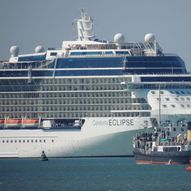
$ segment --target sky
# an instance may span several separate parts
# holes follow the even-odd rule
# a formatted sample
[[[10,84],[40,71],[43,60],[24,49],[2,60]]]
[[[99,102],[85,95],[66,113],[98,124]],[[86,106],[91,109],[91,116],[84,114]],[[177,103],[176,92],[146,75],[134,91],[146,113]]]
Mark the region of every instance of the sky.
[[[62,40],[72,40],[76,39],[76,34],[72,24],[73,21],[80,16],[80,11],[83,7],[87,13],[93,17],[94,21],[94,30],[98,38],[112,41],[115,34],[120,32],[124,34],[126,41],[143,41],[145,33],[153,33],[161,46],[166,53],[175,53],[182,57],[186,64],[189,71],[191,71],[191,0],[0,0],[0,60],[8,59],[10,56],[9,48],[13,45],[19,46],[21,54],[34,52],[34,50],[37,45],[41,45],[46,49],[49,47],[61,48]]]

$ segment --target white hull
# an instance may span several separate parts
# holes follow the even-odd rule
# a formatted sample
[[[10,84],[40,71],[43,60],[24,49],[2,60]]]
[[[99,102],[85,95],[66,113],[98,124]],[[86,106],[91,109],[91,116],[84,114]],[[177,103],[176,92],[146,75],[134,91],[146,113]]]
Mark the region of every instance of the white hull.
[[[133,118],[125,118],[127,119],[119,118],[104,118],[100,120],[99,118],[87,119],[81,130],[44,130],[40,129],[34,130],[1,130],[0,143],[0,157],[40,157],[42,151],[44,151],[48,157],[70,157],[93,156],[121,156],[132,155],[132,137],[136,132],[144,127],[142,123],[149,118],[143,118],[135,117]],[[130,119],[131,123],[127,123]],[[108,121],[108,125],[106,124]]]

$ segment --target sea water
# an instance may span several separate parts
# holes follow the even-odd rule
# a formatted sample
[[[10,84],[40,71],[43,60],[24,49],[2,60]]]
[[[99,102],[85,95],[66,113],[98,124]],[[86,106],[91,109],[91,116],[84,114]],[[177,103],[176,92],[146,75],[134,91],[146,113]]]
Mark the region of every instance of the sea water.
[[[44,162],[37,159],[0,159],[0,191],[87,191],[129,191],[187,191],[191,191],[191,172],[186,171],[186,165],[136,165],[134,159],[135,158],[64,158],[62,159],[49,159],[49,161]]]

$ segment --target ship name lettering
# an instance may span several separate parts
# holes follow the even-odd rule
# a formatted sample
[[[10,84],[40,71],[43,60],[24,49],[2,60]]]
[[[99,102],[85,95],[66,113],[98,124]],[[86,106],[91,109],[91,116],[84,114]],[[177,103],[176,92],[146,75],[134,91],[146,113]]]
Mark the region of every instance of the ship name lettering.
[[[109,119],[109,126],[124,126],[122,125],[130,126],[134,125],[134,123],[133,119]]]

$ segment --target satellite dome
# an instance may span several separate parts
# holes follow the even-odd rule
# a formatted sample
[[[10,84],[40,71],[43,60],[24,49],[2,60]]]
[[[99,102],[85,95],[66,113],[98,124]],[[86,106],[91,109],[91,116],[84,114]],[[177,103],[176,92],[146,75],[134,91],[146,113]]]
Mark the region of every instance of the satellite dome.
[[[118,44],[123,44],[125,41],[125,37],[122,33],[118,33],[116,34],[115,34],[114,38],[114,42]]]
[[[35,49],[35,53],[38,53],[45,52],[44,46],[43,48],[41,45],[37,46]]]
[[[19,52],[19,47],[17,46],[12,46],[10,49],[11,56],[15,57],[18,56]]]
[[[148,43],[153,43],[155,41],[155,37],[154,34],[150,33],[147,33],[144,38],[144,41]]]

